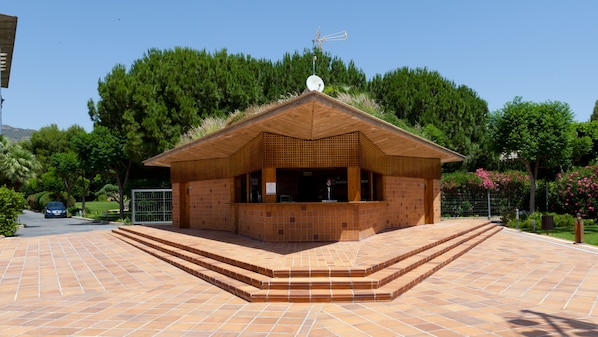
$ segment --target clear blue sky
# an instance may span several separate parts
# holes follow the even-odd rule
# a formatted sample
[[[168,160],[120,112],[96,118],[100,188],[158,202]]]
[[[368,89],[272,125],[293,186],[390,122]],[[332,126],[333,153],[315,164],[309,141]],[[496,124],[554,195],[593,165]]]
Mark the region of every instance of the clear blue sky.
[[[511,0],[489,1],[470,0],[354,1],[207,1],[185,0],[162,1],[148,0],[141,1],[103,0],[88,1],[62,0],[0,0],[0,13],[19,17],[9,89],[1,89],[5,102],[2,112],[3,123],[15,127],[37,129],[55,123],[63,130],[76,123],[89,131],[93,127],[87,113],[87,101],[91,98],[97,101],[97,82],[108,74],[117,63],[128,68],[150,48],[167,49],[182,46],[212,52],[225,48],[230,52],[278,61],[285,54],[310,48],[318,26],[324,35],[346,30],[348,40],[324,43],[325,50],[347,62],[351,60],[370,77],[403,67],[427,67],[459,85],[463,84],[471,88],[487,101],[492,112],[517,96],[522,96],[524,100],[539,102],[550,100],[569,103],[577,121],[587,121],[598,98],[598,1],[590,0]]]

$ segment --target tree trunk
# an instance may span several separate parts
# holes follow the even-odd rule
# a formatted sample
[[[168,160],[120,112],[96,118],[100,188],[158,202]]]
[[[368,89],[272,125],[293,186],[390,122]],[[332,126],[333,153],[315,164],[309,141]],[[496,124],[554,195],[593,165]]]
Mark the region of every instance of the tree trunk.
[[[524,162],[527,172],[530,178],[530,185],[529,208],[529,212],[531,213],[535,212],[535,203],[536,185],[536,181],[538,173],[539,167],[539,161],[535,160],[534,162]],[[535,166],[532,168],[532,164]]]
[[[131,161],[127,161],[127,163],[122,163],[125,168],[124,173],[124,177],[121,179],[120,175],[118,170],[115,170],[115,174],[119,191],[119,210],[120,218],[124,220],[124,188],[126,185],[130,171],[131,167]]]
[[[86,215],[85,206],[86,208],[86,199],[87,185],[85,176],[83,174],[82,179],[83,183],[82,192],[82,216],[85,217]]]
[[[70,200],[72,187],[69,180],[65,178],[63,181],[66,189],[67,195],[66,206],[67,210],[71,205],[70,204]]]

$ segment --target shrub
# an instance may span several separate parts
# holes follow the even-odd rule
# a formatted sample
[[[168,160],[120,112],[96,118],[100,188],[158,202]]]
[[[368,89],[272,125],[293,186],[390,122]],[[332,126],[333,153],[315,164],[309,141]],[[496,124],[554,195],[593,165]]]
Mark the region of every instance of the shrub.
[[[598,166],[587,166],[589,167],[577,168],[572,170],[564,174],[559,174],[555,183],[555,191],[558,198],[558,204],[561,208],[561,212],[573,215],[580,213],[583,218],[598,219]]]
[[[555,226],[564,227],[573,227],[575,224],[576,219],[573,215],[569,214],[555,214],[553,215],[554,219],[554,224]]]
[[[14,191],[14,189],[8,189],[5,185],[0,188],[0,235],[9,236],[14,236],[18,228],[18,224],[17,219],[18,217],[26,206],[26,201],[23,194]]]
[[[443,174],[441,179],[442,201],[445,202],[443,209],[443,213],[459,216],[466,211],[467,202],[463,200],[475,200],[480,198],[485,199],[489,191],[498,202],[498,211],[505,216],[507,221],[512,212],[517,208],[521,208],[527,194],[529,194],[529,178],[526,173],[518,171],[508,171],[504,172],[486,171],[480,168],[475,173],[471,172],[458,172]],[[448,203],[451,200],[458,200],[458,207]]]

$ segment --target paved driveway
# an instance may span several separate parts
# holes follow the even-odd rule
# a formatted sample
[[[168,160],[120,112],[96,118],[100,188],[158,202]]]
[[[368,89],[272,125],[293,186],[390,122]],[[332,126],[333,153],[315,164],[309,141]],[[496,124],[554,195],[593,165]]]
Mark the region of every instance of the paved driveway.
[[[68,218],[55,218],[45,219],[43,214],[25,210],[23,214],[20,215],[18,221],[24,225],[17,230],[16,236],[25,238],[51,235],[93,231],[100,230],[110,230],[116,228],[116,224],[96,222],[83,218],[74,217]]]

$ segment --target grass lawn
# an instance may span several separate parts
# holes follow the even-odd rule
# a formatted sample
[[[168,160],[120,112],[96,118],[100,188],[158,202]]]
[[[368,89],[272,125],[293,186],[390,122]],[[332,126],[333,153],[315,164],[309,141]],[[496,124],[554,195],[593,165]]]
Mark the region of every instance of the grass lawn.
[[[106,220],[106,211],[111,210],[118,210],[119,206],[118,202],[112,201],[86,201],[86,204],[85,204],[87,211],[86,217],[99,220]],[[77,207],[81,208],[82,204],[78,201],[76,204]],[[112,214],[109,215],[109,220],[115,220]],[[119,217],[117,213],[116,215],[117,219]]]
[[[568,227],[556,227],[552,230],[549,231],[549,236],[556,237],[571,241],[575,241],[575,237],[574,226]],[[584,226],[584,238],[583,242],[587,244],[598,246],[598,225],[593,225],[591,226]],[[541,228],[537,228],[537,233],[541,235],[546,235],[546,231],[542,230]],[[530,230],[524,229],[528,232]]]

